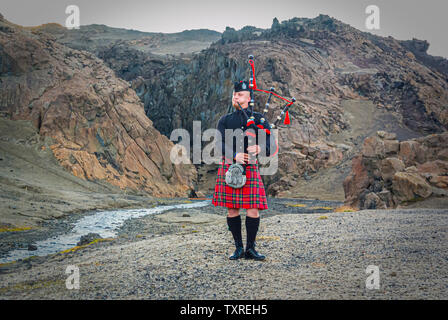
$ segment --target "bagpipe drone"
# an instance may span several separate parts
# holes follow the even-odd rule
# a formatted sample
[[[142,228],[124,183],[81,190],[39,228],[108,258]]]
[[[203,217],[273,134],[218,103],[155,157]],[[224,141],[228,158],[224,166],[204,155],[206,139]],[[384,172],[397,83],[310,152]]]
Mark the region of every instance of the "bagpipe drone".
[[[274,123],[270,125],[271,130],[272,129],[276,128],[284,115],[285,115],[284,124],[289,126],[290,122],[289,113],[289,109],[296,100],[293,96],[291,99],[291,101],[283,97],[276,93],[273,87],[270,88],[270,90],[264,90],[257,87],[255,76],[254,56],[249,54],[249,63],[251,67],[250,69],[249,88],[251,100],[250,101],[249,106],[251,106],[251,114],[252,115],[248,116],[246,111],[242,107],[241,109],[247,118],[247,126],[256,129],[264,129],[263,125],[265,120],[266,115],[269,111],[269,107],[272,96],[274,96],[286,101],[286,104],[284,105],[280,114],[276,119]],[[254,91],[257,91],[265,93],[269,93],[267,101],[264,108],[262,117],[260,120],[260,124],[255,124],[255,119],[253,115],[253,109],[255,104],[254,99]],[[268,134],[271,132],[267,132]]]

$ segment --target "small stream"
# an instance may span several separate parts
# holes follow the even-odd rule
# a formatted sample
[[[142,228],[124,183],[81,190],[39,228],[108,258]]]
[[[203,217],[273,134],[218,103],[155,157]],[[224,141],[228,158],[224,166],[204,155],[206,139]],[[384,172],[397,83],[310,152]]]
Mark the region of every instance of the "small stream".
[[[0,258],[0,263],[4,263],[26,258],[33,256],[44,256],[66,250],[76,246],[82,236],[91,233],[97,233],[103,238],[111,238],[116,237],[116,232],[124,223],[128,219],[143,217],[149,215],[159,214],[165,211],[173,209],[183,209],[203,207],[211,204],[209,199],[204,201],[198,201],[191,203],[185,203],[173,205],[168,205],[145,209],[124,209],[109,211],[100,211],[83,217],[76,222],[73,228],[70,232],[43,240],[34,242],[38,250],[31,251],[24,249],[11,250],[5,257]]]

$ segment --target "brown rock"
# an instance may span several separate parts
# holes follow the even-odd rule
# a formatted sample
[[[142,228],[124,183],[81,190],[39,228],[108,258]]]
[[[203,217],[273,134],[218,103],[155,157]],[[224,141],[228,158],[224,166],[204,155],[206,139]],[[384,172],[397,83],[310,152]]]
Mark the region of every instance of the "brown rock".
[[[382,179],[386,182],[391,181],[396,172],[399,172],[404,170],[405,168],[404,163],[399,159],[395,157],[388,157],[390,158],[383,159],[381,163],[381,175]]]
[[[392,194],[389,190],[385,189],[386,190],[383,190],[378,193],[377,194],[380,199],[385,203],[386,207],[394,207],[395,205],[392,195]]]
[[[426,181],[426,180],[416,173],[404,172],[397,172],[394,176],[392,182],[392,191],[400,201],[408,201],[417,199],[422,198],[427,198],[432,194],[431,187]]]
[[[359,207],[359,201],[358,194],[369,186],[369,178],[367,170],[363,164],[363,155],[358,155],[352,159],[352,170],[349,176],[344,179],[343,184],[345,196],[345,204],[357,207]]]
[[[414,166],[409,166],[411,167],[406,167],[404,171],[407,172],[414,173],[418,173],[418,171],[416,167]]]
[[[448,188],[448,176],[432,176],[430,179],[430,183],[434,185],[439,188],[444,188],[444,189]]]
[[[411,140],[407,140],[409,141],[404,141],[400,142],[399,153],[399,157],[402,159],[406,166],[410,166],[415,164],[416,162],[420,163],[424,163],[426,160],[426,147],[422,147],[417,141]]]
[[[397,140],[384,140],[384,144],[385,150],[386,155],[389,155],[398,153],[399,149],[399,141]]]
[[[428,148],[447,149],[448,143],[448,132],[444,132],[440,134],[430,134],[426,136],[415,139],[418,142],[428,147]]]
[[[377,131],[377,135],[381,138],[387,140],[395,140],[396,138],[396,133],[394,133],[383,131]]]
[[[373,157],[381,159],[384,158],[385,152],[385,150],[384,141],[379,138],[375,136],[373,136],[365,139],[363,144],[362,151],[363,156],[368,157]]]
[[[362,207],[378,205],[376,198],[371,193],[375,193],[384,203],[386,207],[395,207],[402,202],[411,201],[426,198],[431,196],[435,197],[448,195],[447,185],[448,181],[448,161],[436,158],[440,156],[444,158],[445,145],[440,145],[447,136],[445,132],[441,134],[432,134],[428,136],[401,142],[399,152],[393,156],[381,159],[381,144],[377,141],[381,139],[376,136],[365,139],[362,152],[353,158],[353,164],[351,172],[343,182],[347,205],[358,204]],[[395,147],[389,147],[397,144],[397,140],[383,140],[386,152],[390,152]],[[363,184],[354,185],[355,181],[361,181]],[[380,132],[378,136],[386,136],[384,132]]]
[[[441,160],[448,161],[448,148],[443,148],[445,149],[440,150],[437,155],[437,158]]]
[[[433,161],[429,161],[422,164],[419,164],[417,167],[418,172],[429,177],[429,176],[448,175],[448,162],[446,161],[440,160],[437,160]]]
[[[381,200],[379,196],[373,192],[371,192],[366,195],[364,203],[363,208],[368,209],[385,209],[387,208],[386,205],[383,200]]]
[[[429,161],[425,163],[418,166],[417,169],[419,173],[423,176],[428,178],[430,183],[435,186],[439,188],[447,188],[448,182],[448,162],[441,160],[436,160],[434,161]]]
[[[432,186],[432,194],[437,197],[448,197],[448,190],[445,188],[440,188]]]

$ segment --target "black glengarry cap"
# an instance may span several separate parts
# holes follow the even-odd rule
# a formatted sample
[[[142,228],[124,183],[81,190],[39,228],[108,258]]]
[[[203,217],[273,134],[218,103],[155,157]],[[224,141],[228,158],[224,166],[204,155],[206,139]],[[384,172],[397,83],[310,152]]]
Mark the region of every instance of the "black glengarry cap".
[[[249,82],[245,80],[240,80],[242,81],[236,81],[234,84],[234,90],[235,92],[246,91],[250,91],[249,86]]]

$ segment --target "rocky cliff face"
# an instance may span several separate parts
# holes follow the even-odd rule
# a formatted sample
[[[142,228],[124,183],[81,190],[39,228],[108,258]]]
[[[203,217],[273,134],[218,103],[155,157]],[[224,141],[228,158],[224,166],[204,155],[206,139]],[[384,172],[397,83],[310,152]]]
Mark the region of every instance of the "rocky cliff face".
[[[396,134],[383,131],[378,131],[377,135],[369,137],[364,140],[362,152],[353,158],[351,174],[344,180],[345,204],[362,209],[391,208],[404,204],[427,199],[431,197],[448,197],[448,131],[441,134],[432,134],[424,137],[403,141],[396,140]]]
[[[154,128],[152,122],[145,114],[142,104],[128,82],[117,78],[112,70],[105,66],[102,60],[87,52],[74,50],[56,42],[54,37],[39,30],[27,30],[0,19],[0,110],[3,116],[15,120],[30,120],[38,130],[40,135],[51,137],[54,142],[51,146],[54,155],[65,168],[76,176],[90,180],[101,180],[123,188],[143,190],[155,196],[187,196],[192,186],[192,182],[195,177],[195,168],[190,165],[173,165],[169,157],[172,143]]]
[[[185,128],[191,131],[193,120],[201,121],[203,130],[216,126],[217,120],[228,110],[234,80],[249,77],[248,54],[254,54],[256,64],[256,77],[258,86],[265,89],[274,86],[279,94],[289,97],[294,96],[298,101],[291,110],[291,125],[280,130],[279,172],[272,176],[266,176],[264,180],[269,195],[286,196],[319,196],[326,187],[329,195],[336,194],[343,199],[342,181],[349,172],[351,158],[359,152],[364,139],[382,129],[395,132],[398,138],[403,140],[446,131],[448,127],[448,83],[444,67],[446,59],[429,59],[425,48],[419,49],[415,41],[411,43],[365,33],[326,15],[320,15],[314,19],[295,18],[279,23],[275,18],[271,29],[262,29],[248,26],[238,30],[228,27],[220,39],[199,53],[180,57],[155,57],[117,43],[106,46],[96,52],[118,75],[129,81],[144,105],[145,112],[154,122],[154,127],[168,137],[174,128]],[[207,166],[200,170],[200,185],[207,186],[206,192],[211,193],[217,167]],[[279,113],[282,102],[271,103],[271,112],[267,119],[272,121]],[[267,96],[256,92],[256,109],[262,110]]]
[[[274,23],[271,29],[264,30],[247,26],[239,31],[229,28],[224,32],[221,40],[190,58],[179,59],[168,64],[150,78],[142,76],[132,82],[144,103],[146,112],[154,121],[155,127],[168,136],[172,129],[182,127],[191,130],[192,120],[201,120],[203,129],[215,126],[218,118],[225,112],[230,101],[233,80],[249,77],[247,55],[254,54],[256,61],[256,76],[258,85],[266,89],[273,85],[281,95],[297,98],[298,102],[291,112],[292,126],[281,129],[280,144],[279,173],[265,178],[270,195],[292,195],[296,186],[314,178],[315,174],[322,170],[341,165],[357,152],[364,138],[373,132],[370,127],[360,128],[354,135],[339,139],[354,128],[370,110],[364,108],[366,104],[358,103],[358,118],[353,119],[346,111],[343,101],[366,101],[376,106],[372,116],[380,115],[389,121],[383,121],[384,125],[397,128],[402,139],[444,132],[448,127],[448,84],[446,76],[431,65],[426,65],[398,41],[390,37],[384,38],[361,32],[337,20],[324,15],[311,19],[296,18],[280,23]],[[262,109],[266,96],[255,94],[258,111]],[[278,114],[281,103],[276,102],[269,119]]]

